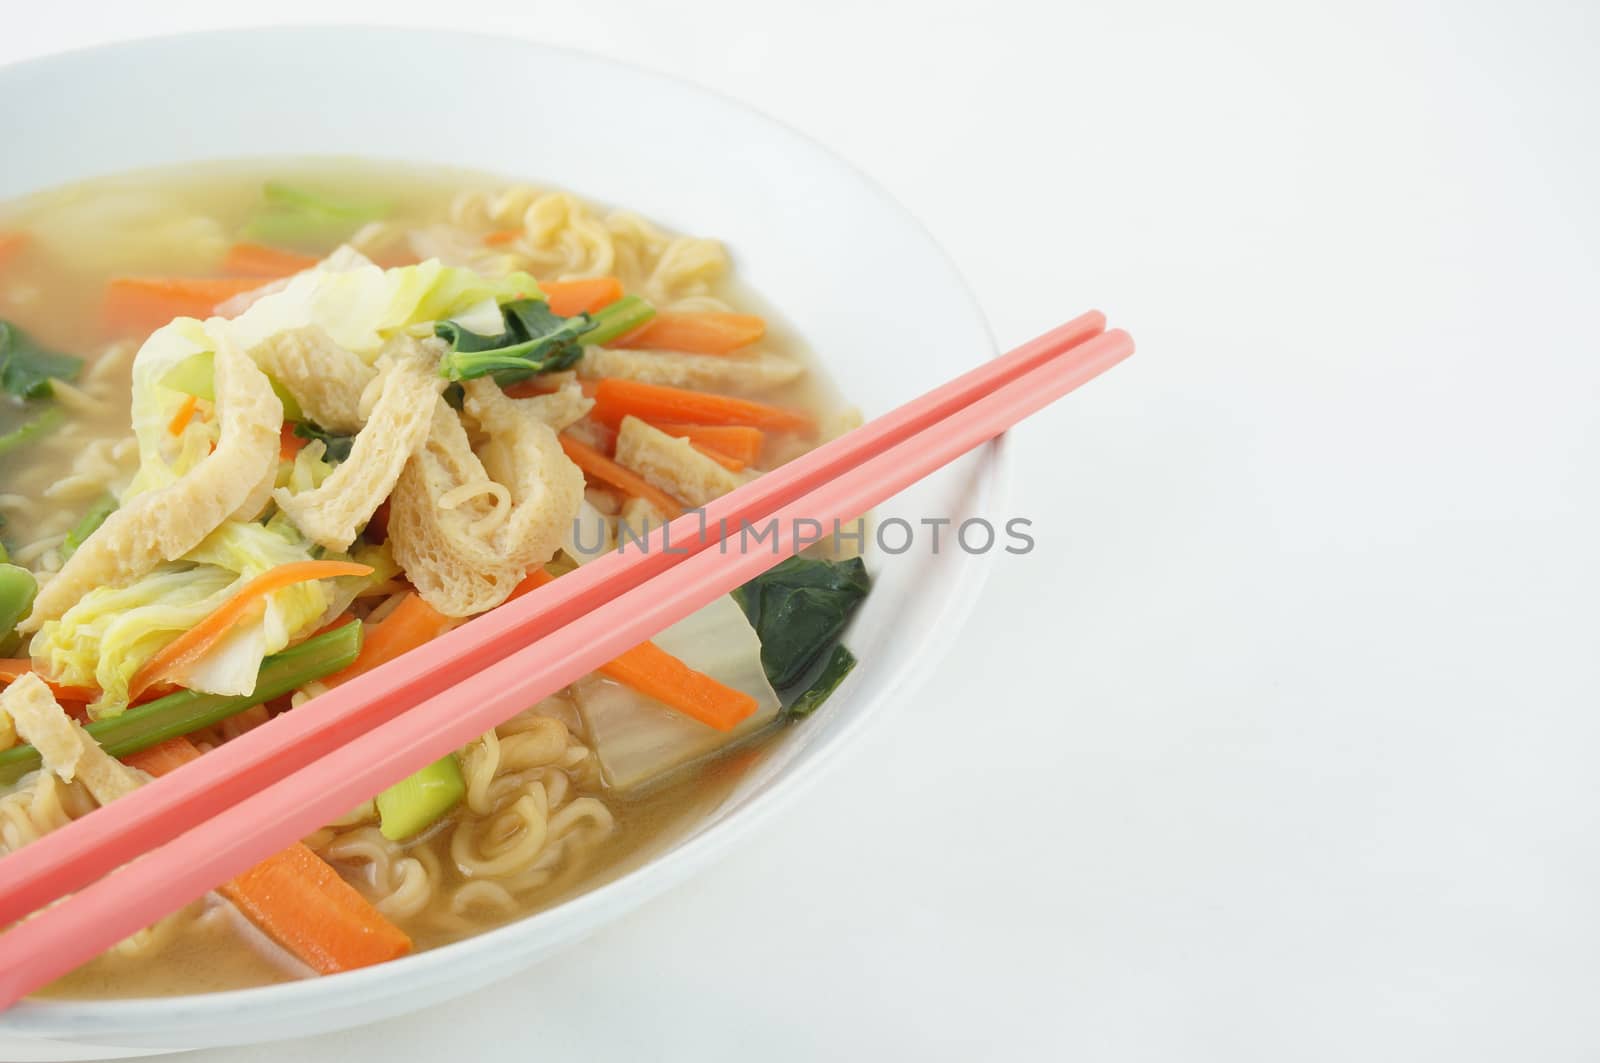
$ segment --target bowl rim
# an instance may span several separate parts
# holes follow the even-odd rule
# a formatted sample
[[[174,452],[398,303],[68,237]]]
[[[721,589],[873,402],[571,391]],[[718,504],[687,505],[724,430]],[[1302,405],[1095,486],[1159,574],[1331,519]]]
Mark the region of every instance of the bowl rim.
[[[160,1029],[175,1022],[242,1017],[242,1009],[279,1008],[327,1012],[375,995],[374,990],[394,979],[435,983],[475,952],[520,936],[536,938],[549,927],[568,926],[568,932],[551,934],[556,949],[566,947],[700,871],[761,825],[771,821],[860,745],[860,736],[891,713],[885,709],[904,704],[926,683],[927,673],[906,660],[888,677],[891,690],[856,705],[818,745],[829,753],[803,758],[731,811],[627,871],[531,914],[459,940],[363,969],[248,988],[164,996],[93,999],[28,998],[0,1015],[0,1031],[26,1036],[90,1037],[138,1029]],[[949,272],[965,309],[986,340],[990,360],[1000,353],[993,330],[966,276],[924,222],[875,178],[812,135],[736,97],[683,76],[569,46],[478,31],[338,22],[248,26],[145,35],[61,50],[0,65],[0,80],[12,73],[94,54],[262,35],[346,35],[446,38],[455,42],[491,41],[532,51],[562,55],[661,81],[777,128],[843,168],[882,206],[908,224]],[[940,606],[934,633],[923,641],[923,653],[942,659],[976,604],[994,561],[994,550],[979,554],[959,552],[960,566]],[[1013,467],[1012,442],[1004,434],[975,449],[973,514],[995,517],[1010,497]]]

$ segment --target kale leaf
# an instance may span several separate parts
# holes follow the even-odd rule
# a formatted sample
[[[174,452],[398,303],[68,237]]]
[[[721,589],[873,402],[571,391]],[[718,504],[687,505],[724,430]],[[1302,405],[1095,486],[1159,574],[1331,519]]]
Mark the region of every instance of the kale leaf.
[[[435,324],[435,334],[449,342],[453,350],[441,359],[440,373],[452,381],[468,380],[492,374],[503,387],[539,374],[567,369],[577,362],[583,353],[581,336],[593,326],[593,319],[586,312],[567,318],[554,314],[544,300],[524,299],[505,304],[502,308],[506,328],[498,336],[487,336],[467,330],[454,321],[440,321]]]

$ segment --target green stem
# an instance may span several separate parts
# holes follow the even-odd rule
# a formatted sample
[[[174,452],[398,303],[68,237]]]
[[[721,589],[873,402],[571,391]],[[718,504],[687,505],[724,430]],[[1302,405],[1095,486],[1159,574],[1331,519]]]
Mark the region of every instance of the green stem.
[[[635,295],[628,295],[592,314],[594,324],[580,336],[581,342],[588,345],[603,345],[637,329],[655,316],[656,311],[648,302]]]
[[[85,728],[111,756],[121,757],[213,724],[348,666],[355,660],[361,646],[362,624],[354,620],[263,660],[256,687],[250,694],[239,696],[217,695],[185,690],[130,709],[117,716],[91,723]],[[17,746],[0,754],[0,785],[10,785],[42,765],[38,753],[32,746]]]
[[[66,415],[60,406],[52,406],[34,418],[7,434],[0,436],[0,456],[24,447],[53,432],[65,423]]]

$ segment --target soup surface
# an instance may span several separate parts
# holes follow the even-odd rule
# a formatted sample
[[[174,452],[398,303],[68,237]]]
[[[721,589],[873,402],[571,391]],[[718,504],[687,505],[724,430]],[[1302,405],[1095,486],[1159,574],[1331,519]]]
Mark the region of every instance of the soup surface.
[[[316,695],[526,592],[854,426],[796,336],[738,283],[722,243],[668,232],[627,211],[487,175],[343,161],[281,161],[137,173],[50,191],[0,208],[0,537],[0,658],[0,854],[14,850],[142,783],[287,712],[314,711]],[[237,988],[332,972],[447,943],[518,918],[637,864],[717,805],[774,734],[825,699],[854,663],[837,637],[868,586],[860,561],[818,547],[321,829],[275,863],[302,911],[285,910],[243,878],[123,942],[49,990],[59,996],[134,996]],[[101,776],[62,762],[50,750],[82,738],[119,759]],[[139,720],[190,721],[141,741],[128,724]],[[337,911],[348,888],[362,899],[354,916],[320,919],[321,905]],[[389,942],[382,956],[353,940]]]

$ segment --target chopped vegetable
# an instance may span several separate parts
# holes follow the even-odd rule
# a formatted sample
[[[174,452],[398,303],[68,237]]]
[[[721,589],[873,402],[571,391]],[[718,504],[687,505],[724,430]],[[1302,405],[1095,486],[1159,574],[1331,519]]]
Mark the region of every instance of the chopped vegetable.
[[[108,493],[96,500],[67,534],[60,549],[62,559],[67,560],[93,534],[118,507],[117,499]]]
[[[638,329],[653,318],[657,312],[650,304],[636,295],[627,295],[592,315],[594,320],[592,327],[583,335],[583,343],[593,345],[604,345]]]
[[[346,669],[324,680],[326,686],[336,686],[392,660],[449,630],[455,621],[436,610],[413,591],[408,593],[393,609],[368,631],[359,657]]]
[[[390,212],[389,204],[371,200],[341,200],[276,181],[268,181],[263,188],[263,206],[243,228],[241,235],[247,241],[311,251],[327,249],[344,240],[363,224],[383,218]]]
[[[22,619],[26,617],[31,608],[38,588],[36,579],[28,570],[9,563],[0,563],[0,638],[8,637]]]
[[[2,269],[26,247],[31,241],[28,233],[20,231],[0,232],[0,269]]]
[[[9,685],[25,674],[36,674],[31,660],[27,658],[0,658],[0,684]],[[97,692],[93,689],[56,683],[41,677],[58,701],[83,703],[93,698]]]
[[[220,268],[227,274],[261,277],[271,279],[285,277],[317,265],[319,259],[314,256],[300,254],[254,243],[237,243],[230,248]]]
[[[293,584],[342,576],[365,576],[374,571],[368,566],[345,561],[311,560],[279,565],[254,578],[223,604],[147,659],[130,682],[129,699],[135,699],[148,688],[162,682],[176,683],[187,669],[210,652],[233,631],[235,626],[265,609],[267,595]]]
[[[828,699],[856,665],[857,660],[847,647],[840,643],[835,645],[828,659],[811,684],[790,703],[787,709],[789,715],[795,717],[806,717]]]
[[[329,432],[309,422],[302,421],[295,424],[292,430],[293,435],[304,441],[321,440],[325,446],[324,459],[330,463],[340,463],[348,459],[355,436]]]
[[[208,726],[349,666],[356,658],[361,647],[362,624],[354,622],[314,637],[264,660],[253,692],[243,695],[216,695],[184,690],[127,710],[119,716],[92,722],[85,729],[113,756],[121,757]],[[40,766],[38,752],[26,746],[0,752],[0,785],[8,785]]]
[[[760,340],[765,335],[765,321],[758,316],[721,312],[676,313],[661,312],[645,325],[617,339],[615,346],[645,349],[659,349],[702,354],[729,354]]]
[[[405,841],[431,826],[457,805],[465,795],[466,785],[456,756],[451,753],[377,795],[376,804],[380,819],[380,832],[391,841]]]
[[[113,278],[108,284],[103,305],[103,318],[107,329],[116,334],[134,334],[151,332],[178,318],[204,319],[213,316],[217,305],[235,296],[261,287],[264,282],[260,277],[195,278],[177,277],[124,276]]]
[[[63,425],[66,420],[66,413],[58,406],[51,406],[9,433],[0,436],[0,456],[25,447],[50,434]]]
[[[51,380],[73,381],[82,369],[83,359],[47,350],[31,340],[18,327],[0,320],[0,389],[13,396],[25,399],[38,399],[51,397]]]
[[[702,758],[761,731],[777,719],[782,707],[761,666],[761,642],[739,606],[725,595],[657,634],[651,642],[689,667],[755,699],[759,708],[730,731],[718,731],[603,675],[583,679],[573,691],[608,783],[622,791],[650,784]]]
[[[700,450],[734,471],[739,471],[757,460],[764,444],[764,433],[758,428],[739,425],[698,425],[668,422],[653,424],[656,428],[674,437],[687,438]]]
[[[756,699],[747,693],[733,689],[702,673],[694,670],[652,642],[646,642],[629,650],[601,667],[598,671],[719,731],[728,731],[756,712],[758,705]]]
[[[763,667],[786,706],[794,706],[803,695],[811,694],[804,712],[814,711],[849,670],[842,660],[825,659],[825,654],[835,646],[848,621],[870,590],[870,581],[860,557],[841,562],[792,556],[734,591],[734,595],[761,639]]]
[[[490,232],[483,237],[484,244],[491,246],[502,246],[513,242],[523,235],[523,231],[518,229],[504,229]]]
[[[319,973],[326,974],[372,965],[406,954],[412,948],[410,940],[303,843],[296,843],[218,888],[252,923]],[[202,752],[186,738],[178,737],[124,758],[130,765],[158,777],[200,758]]]
[[[586,475],[618,490],[627,495],[647,500],[660,514],[670,520],[682,514],[684,507],[682,503],[632,471],[622,466],[598,451],[567,433],[559,435],[560,444],[567,455]]]
[[[595,393],[596,404],[590,415],[597,421],[613,428],[618,427],[625,416],[632,415],[651,423],[667,422],[706,425],[740,425],[775,431],[812,431],[815,426],[812,417],[801,412],[740,398],[646,383],[620,378],[600,380]]]
[[[539,286],[552,313],[564,317],[571,317],[583,314],[593,314],[623,298],[623,289],[620,281],[613,275],[565,281],[541,281]]]
[[[587,313],[569,317],[557,316],[543,300],[525,299],[503,305],[504,329],[499,335],[488,336],[469,331],[454,321],[441,321],[435,324],[435,333],[450,342],[452,349],[440,362],[440,375],[455,381],[467,380],[493,374],[503,387],[536,374],[569,368],[582,356],[581,335],[592,323]]]
[[[190,423],[198,407],[199,398],[195,395],[189,393],[180,404],[179,408],[168,425],[168,433],[173,436],[180,436]]]

